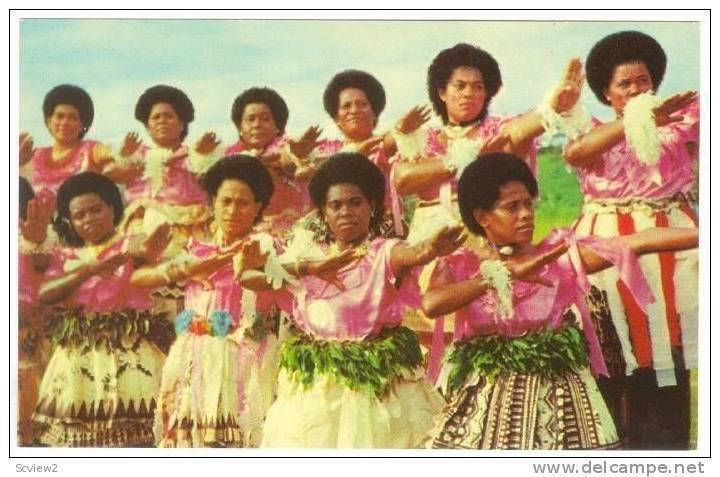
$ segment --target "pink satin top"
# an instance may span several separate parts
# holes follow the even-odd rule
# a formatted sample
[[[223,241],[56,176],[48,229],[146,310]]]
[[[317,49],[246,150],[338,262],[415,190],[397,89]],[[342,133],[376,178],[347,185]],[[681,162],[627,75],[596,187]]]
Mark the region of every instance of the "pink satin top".
[[[74,175],[84,171],[82,166],[86,165],[88,171],[98,172],[95,162],[94,149],[98,142],[90,140],[80,141],[80,145],[59,161],[54,161],[52,157],[52,147],[43,147],[36,150],[31,158],[32,174],[30,181],[37,197],[55,197],[60,186],[65,180]]]
[[[594,199],[619,199],[640,198],[655,199],[673,196],[680,192],[686,192],[691,188],[695,178],[692,165],[697,159],[686,147],[687,142],[699,142],[699,99],[677,113],[683,116],[683,121],[668,124],[658,128],[661,145],[661,153],[659,163],[653,167],[640,162],[624,138],[617,144],[601,156],[603,160],[590,167],[577,169],[583,192],[587,197]],[[599,119],[593,118],[595,127],[603,124]]]
[[[281,174],[270,171],[273,181],[274,191],[269,204],[263,213],[267,216],[274,215],[287,210],[294,210],[298,212],[298,217],[309,211],[310,204],[307,182],[303,182],[291,180]],[[259,155],[266,156],[279,155],[281,150],[288,138],[287,136],[279,136]],[[241,139],[238,142],[228,147],[226,151],[226,155],[239,154],[249,152],[246,144]]]
[[[386,181],[386,188],[384,204],[388,209],[392,208],[393,195],[391,177],[392,163],[395,156],[392,158],[388,157],[383,147],[378,147],[367,157],[371,161],[380,169],[384,176]],[[329,139],[320,142],[316,149],[320,154],[329,156],[347,150],[345,143],[341,140],[330,140]]]
[[[81,307],[85,310],[103,312],[125,309],[145,310],[151,307],[150,293],[154,290],[147,288],[136,287],[130,284],[130,278],[135,269],[130,258],[125,263],[106,275],[93,275],[82,283],[63,303],[71,307]],[[72,271],[79,265],[94,258],[101,259],[111,256],[122,251],[126,244],[128,239],[124,238],[117,241],[106,247],[79,249],[69,248],[58,250],[48,271],[46,276],[50,279],[60,276]]]
[[[482,139],[483,144],[499,135],[501,127],[506,123],[516,118],[514,117],[507,117],[487,116],[477,128],[472,137],[474,139]],[[425,151],[423,156],[430,159],[444,156],[447,152],[447,147],[442,141],[442,128],[438,129],[431,128],[428,132]],[[431,186],[418,193],[418,197],[424,201],[430,201],[437,200],[440,196],[440,191],[444,184],[450,183],[452,194],[457,194],[457,181],[454,177],[444,183],[438,183]],[[533,141],[528,156],[528,160],[534,172],[537,153],[537,141]]]
[[[244,289],[234,276],[233,263],[228,264],[212,273],[203,282],[189,280],[185,287],[185,309],[194,311],[201,316],[209,317],[213,311],[226,311],[232,316],[233,328],[241,324],[245,318],[242,312],[242,305],[245,294]],[[202,243],[191,237],[186,249],[192,256],[202,260],[218,252],[221,248],[211,243]],[[260,312],[267,312],[274,303],[272,292],[256,292],[257,298],[255,309]]]
[[[173,153],[172,157],[167,162],[163,184],[158,190],[152,190],[150,180],[141,176],[129,182],[126,187],[126,198],[129,204],[138,199],[153,199],[163,203],[184,206],[205,204],[207,200],[205,192],[198,181],[196,175],[189,169],[188,160],[188,147],[184,145]],[[138,152],[144,160],[150,150],[147,146],[141,145]]]
[[[319,278],[312,276],[303,277],[294,293],[293,315],[298,327],[306,333],[324,340],[342,340],[359,341],[385,327],[396,327],[401,323],[405,306],[419,307],[420,299],[415,280],[408,276],[400,283],[391,267],[390,260],[390,253],[393,247],[399,243],[399,239],[388,239],[380,237],[372,241],[364,257],[338,273],[338,277],[346,288],[343,292],[335,286]]]
[[[580,261],[577,243],[588,248],[618,268],[621,278],[641,306],[646,307],[654,298],[634,253],[620,238],[602,239],[595,237],[575,237],[570,229],[556,230],[536,247],[535,254],[541,254],[564,242],[570,246],[568,252],[540,269],[538,275],[552,282],[551,286],[517,280],[513,284],[513,315],[505,320],[495,312],[500,308],[497,293],[493,291],[486,293],[466,306],[456,311],[456,326],[455,339],[466,339],[479,335],[496,335],[517,337],[529,332],[547,329],[555,330],[561,327],[566,310],[574,305],[580,310],[582,327],[586,338],[593,370],[597,373],[608,374],[584,297],[590,286]],[[438,259],[438,272],[445,269],[456,282],[475,278],[481,275],[480,269],[481,261],[475,252],[462,247],[452,254]]]

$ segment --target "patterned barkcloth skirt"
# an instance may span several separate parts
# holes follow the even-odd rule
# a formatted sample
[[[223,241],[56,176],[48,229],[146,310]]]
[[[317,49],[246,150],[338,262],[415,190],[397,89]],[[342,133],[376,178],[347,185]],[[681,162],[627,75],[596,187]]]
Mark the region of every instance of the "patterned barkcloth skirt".
[[[261,342],[246,337],[239,330],[225,337],[191,334],[179,335],[169,352],[162,374],[162,379],[155,422],[155,434],[158,447],[257,447],[262,437],[262,426],[266,411],[274,398],[277,375],[277,359],[278,351],[277,338],[271,335]]]
[[[519,450],[542,449],[605,449],[618,447],[618,440],[614,424],[593,377],[586,367],[577,372],[566,372],[559,376],[550,378],[537,374],[523,374],[515,372],[504,372],[491,382],[484,377],[474,374],[457,393],[453,395],[431,435],[428,447],[467,449],[514,449]]]
[[[33,418],[41,430],[39,442],[52,446],[90,447],[117,447],[150,446],[153,442],[152,423],[165,355],[155,343],[157,336],[169,332],[163,325],[164,317],[145,312],[131,310],[118,313],[74,314],[70,312],[58,321],[53,338],[57,344],[41,381],[38,401]]]

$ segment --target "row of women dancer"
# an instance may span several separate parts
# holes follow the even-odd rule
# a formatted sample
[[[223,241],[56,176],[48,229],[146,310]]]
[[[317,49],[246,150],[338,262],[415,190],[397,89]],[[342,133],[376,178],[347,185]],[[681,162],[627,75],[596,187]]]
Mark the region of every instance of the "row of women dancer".
[[[413,107],[388,134],[374,133],[386,100],[381,84],[368,73],[348,69],[329,82],[322,100],[345,137],[337,141],[320,140],[321,130],[312,126],[297,140],[285,134],[289,108],[274,90],[253,87],[236,98],[231,112],[240,140],[226,148],[209,132],[191,146],[185,144],[194,105],[180,89],[162,85],[149,88],[136,103],[135,117],[145,125],[153,144],[143,145],[136,134],[128,134],[118,151],[84,137],[93,120],[92,100],[80,87],[60,85],[47,94],[42,111],[54,145],[35,149],[29,134],[21,137],[20,250],[20,443],[59,446],[173,446],[530,449],[615,448],[689,448],[689,370],[697,366],[697,200],[693,193],[698,136],[698,98],[691,92],[656,98],[667,64],[661,45],[642,32],[626,31],[607,36],[593,47],[585,64],[572,59],[560,83],[535,110],[515,117],[491,117],[488,105],[503,83],[495,58],[478,47],[461,43],[438,54],[428,69],[428,94],[444,127],[427,130],[428,108]],[[583,213],[572,226],[534,243],[534,204],[539,193],[535,173],[539,135],[559,132],[569,138],[562,155],[577,172],[585,198]],[[585,76],[599,101],[612,107],[617,119],[605,123],[587,116],[578,102]],[[433,319],[429,353],[424,354],[417,337]],[[419,197],[412,217],[402,207],[409,196]],[[444,350],[445,328],[452,331],[452,344]]]

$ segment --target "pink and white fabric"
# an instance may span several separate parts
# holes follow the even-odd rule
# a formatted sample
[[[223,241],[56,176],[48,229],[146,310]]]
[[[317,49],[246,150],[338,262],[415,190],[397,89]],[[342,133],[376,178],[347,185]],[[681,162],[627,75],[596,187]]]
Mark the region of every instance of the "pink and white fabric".
[[[295,297],[293,315],[298,327],[306,333],[324,340],[345,340],[358,341],[383,329],[397,326],[401,323],[405,306],[420,307],[420,296],[412,277],[407,277],[400,284],[390,264],[391,249],[401,241],[397,239],[377,238],[370,243],[366,255],[350,267],[339,271],[338,277],[345,287],[345,291],[341,291],[335,286],[319,278],[311,276],[303,277],[294,292]]]
[[[580,324],[586,338],[592,371],[596,374],[608,375],[595,331],[583,296],[589,291],[589,285],[578,254],[577,245],[586,247],[616,266],[623,282],[629,287],[634,298],[644,307],[655,300],[632,250],[619,239],[604,240],[591,237],[578,238],[569,230],[556,230],[535,249],[536,254],[544,253],[561,243],[569,244],[569,252],[540,269],[539,276],[551,281],[553,285],[549,286],[517,280],[513,284],[513,296],[514,314],[510,319],[505,320],[498,315],[499,301],[496,293],[489,292],[455,312],[456,319],[454,340],[468,339],[478,335],[497,335],[509,337],[518,337],[530,332],[548,329],[555,330],[564,325],[564,314],[570,307],[576,307],[580,313]],[[476,253],[463,247],[449,256],[438,259],[437,271],[447,271],[455,282],[476,278],[481,275],[480,268],[481,262]]]
[[[189,152],[188,147],[183,145],[167,159],[162,184],[158,187],[152,186],[150,178],[140,177],[128,182],[125,195],[129,204],[140,199],[150,199],[167,204],[184,206],[205,204],[207,200],[205,193],[197,179],[196,174],[192,172],[189,162]],[[137,154],[146,162],[148,155],[152,149],[142,144]]]
[[[36,149],[29,163],[29,179],[37,197],[46,197],[54,199],[58,189],[63,182],[70,177],[81,172],[87,171],[99,172],[94,155],[95,147],[100,143],[90,140],[80,141],[78,146],[67,154],[64,158],[58,161],[53,160],[52,153],[52,147],[44,147]]]

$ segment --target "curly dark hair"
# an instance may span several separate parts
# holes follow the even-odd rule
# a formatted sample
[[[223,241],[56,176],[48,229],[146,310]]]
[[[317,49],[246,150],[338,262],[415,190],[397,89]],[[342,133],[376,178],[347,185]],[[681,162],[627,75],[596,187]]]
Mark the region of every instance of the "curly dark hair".
[[[184,140],[188,133],[188,124],[194,120],[194,106],[186,94],[181,90],[172,86],[164,85],[156,85],[145,90],[139,98],[135,107],[135,119],[147,126],[151,110],[155,104],[162,103],[166,103],[170,104],[182,122],[183,126],[180,139]]]
[[[486,117],[489,105],[492,99],[497,93],[502,85],[502,81],[498,63],[489,53],[477,47],[460,42],[451,48],[443,50],[436,56],[428,69],[427,80],[428,95],[436,113],[441,116],[443,123],[447,124],[448,120],[447,107],[440,97],[438,90],[446,88],[453,72],[460,67],[468,67],[475,68],[481,72],[486,93],[485,103],[478,119],[482,120]]]
[[[458,200],[461,216],[468,230],[477,235],[485,235],[484,229],[476,220],[473,214],[474,210],[490,211],[500,196],[500,188],[509,182],[516,181],[523,183],[533,198],[538,196],[538,184],[529,166],[515,155],[507,153],[488,153],[480,156],[464,169],[458,184]]]
[[[33,189],[28,180],[23,177],[20,177],[19,192],[19,215],[22,220],[27,220],[27,208],[29,201],[35,198],[35,195]]]
[[[598,100],[603,104],[611,105],[605,94],[617,66],[630,63],[641,62],[645,65],[649,72],[652,80],[654,90],[658,89],[663,80],[667,63],[666,55],[662,47],[655,39],[648,35],[637,31],[622,31],[606,36],[595,44],[588,55],[586,62],[586,72],[588,83]]]
[[[78,111],[83,128],[79,136],[82,139],[93,123],[94,115],[94,107],[92,99],[86,91],[78,86],[66,84],[62,84],[51,89],[45,96],[42,107],[45,121],[52,116],[57,105],[66,104],[75,107]]]
[[[97,194],[107,205],[112,207],[114,214],[113,223],[116,227],[122,220],[124,212],[123,200],[118,187],[113,181],[104,175],[92,172],[83,172],[70,177],[62,183],[58,190],[57,197],[56,214],[52,224],[54,229],[65,244],[75,247],[84,245],[83,241],[74,229],[70,217],[69,205],[71,200],[79,196],[92,193]]]
[[[281,96],[274,89],[253,87],[246,90],[236,97],[231,108],[231,119],[236,126],[240,125],[245,108],[248,104],[258,103],[265,104],[270,110],[274,121],[279,131],[279,134],[283,134],[289,117],[289,111],[287,105]]]
[[[234,179],[241,181],[249,186],[252,191],[256,202],[260,202],[262,206],[254,222],[261,220],[263,210],[268,206],[274,191],[274,184],[270,174],[260,160],[248,155],[238,154],[225,157],[216,162],[207,172],[203,181],[203,186],[210,201],[217,195],[217,191],[225,180]]]
[[[351,88],[356,88],[362,90],[366,95],[377,121],[377,119],[384,109],[386,104],[386,98],[385,91],[380,81],[372,75],[366,72],[358,70],[345,70],[335,75],[328,84],[325,89],[323,96],[323,103],[326,111],[334,120],[337,116],[339,107],[339,95],[344,89]]]
[[[321,213],[326,201],[328,189],[333,185],[346,183],[354,185],[361,189],[365,197],[373,207],[374,212],[371,218],[370,227],[377,227],[382,218],[384,209],[385,179],[379,168],[371,161],[359,153],[343,152],[332,156],[320,166],[311,179],[309,185],[309,194],[314,204]]]

